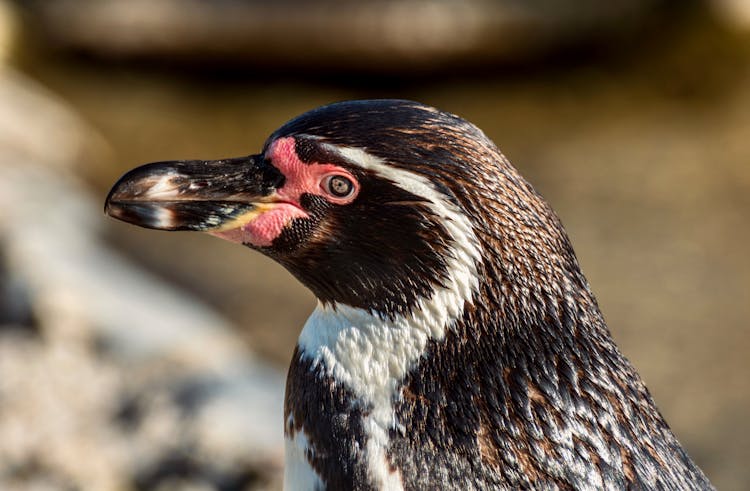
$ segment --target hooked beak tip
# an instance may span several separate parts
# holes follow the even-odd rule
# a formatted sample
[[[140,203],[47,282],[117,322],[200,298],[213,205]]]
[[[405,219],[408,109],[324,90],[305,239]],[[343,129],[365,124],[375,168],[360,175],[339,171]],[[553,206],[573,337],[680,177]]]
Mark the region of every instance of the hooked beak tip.
[[[270,183],[268,177],[274,175],[270,170],[263,167],[263,159],[256,156],[214,161],[177,161],[148,164],[131,170],[117,181],[105,199],[104,212],[111,217],[142,227],[165,230],[186,230],[207,231],[217,229],[256,208],[257,204],[273,193],[275,181]]]

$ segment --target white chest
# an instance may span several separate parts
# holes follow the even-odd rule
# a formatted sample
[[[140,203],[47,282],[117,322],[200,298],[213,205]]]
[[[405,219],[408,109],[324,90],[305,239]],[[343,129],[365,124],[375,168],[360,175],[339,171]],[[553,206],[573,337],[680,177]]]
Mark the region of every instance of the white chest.
[[[322,480],[312,467],[307,456],[308,453],[313,451],[303,430],[299,430],[292,438],[286,437],[285,446],[284,491],[314,491],[322,488]]]

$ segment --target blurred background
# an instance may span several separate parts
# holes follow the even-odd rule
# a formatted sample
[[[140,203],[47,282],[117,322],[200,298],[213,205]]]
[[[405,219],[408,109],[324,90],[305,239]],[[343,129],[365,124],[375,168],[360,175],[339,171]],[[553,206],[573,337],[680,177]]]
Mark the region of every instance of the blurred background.
[[[280,489],[282,464],[281,408],[285,373],[300,327],[315,304],[312,296],[278,265],[246,249],[205,236],[141,230],[106,218],[101,209],[108,187],[125,171],[144,162],[186,158],[208,159],[257,153],[267,135],[287,120],[316,106],[344,99],[390,97],[414,99],[460,115],[481,127],[558,211],[618,344],[639,370],[677,436],[720,490],[750,489],[750,331],[750,226],[750,0],[627,0],[566,2],[553,0],[262,1],[258,0],[0,0],[0,489],[9,490],[221,490]]]

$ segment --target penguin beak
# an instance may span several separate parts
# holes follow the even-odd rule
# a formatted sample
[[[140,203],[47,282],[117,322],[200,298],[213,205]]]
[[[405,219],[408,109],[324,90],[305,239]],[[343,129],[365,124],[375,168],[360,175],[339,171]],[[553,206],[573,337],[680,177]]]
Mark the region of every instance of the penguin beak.
[[[212,161],[175,161],[151,163],[133,169],[120,178],[110,191],[105,202],[105,213],[115,218],[141,227],[164,230],[186,230],[218,232],[235,228],[251,221],[275,202],[276,189],[284,185],[284,176],[260,155]]]

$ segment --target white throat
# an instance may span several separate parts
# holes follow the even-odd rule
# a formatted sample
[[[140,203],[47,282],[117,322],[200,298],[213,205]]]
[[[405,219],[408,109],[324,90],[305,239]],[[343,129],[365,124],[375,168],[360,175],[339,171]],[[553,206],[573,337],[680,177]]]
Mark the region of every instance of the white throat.
[[[298,344],[302,356],[313,361],[313,367],[319,368],[351,391],[370,411],[362,423],[368,436],[366,452],[370,473],[376,484],[383,489],[402,489],[400,475],[391,471],[385,453],[389,440],[389,431],[398,426],[393,405],[400,396],[400,385],[404,378],[418,362],[430,340],[441,340],[460,316],[478,288],[477,267],[481,259],[480,246],[468,218],[439,192],[422,176],[386,165],[361,150],[336,147],[335,150],[360,166],[373,170],[411,192],[427,199],[434,213],[441,218],[441,223],[453,238],[447,262],[448,276],[442,287],[437,285],[429,297],[421,298],[409,314],[391,320],[362,309],[339,304],[328,306],[319,304],[306,323],[299,337]]]

